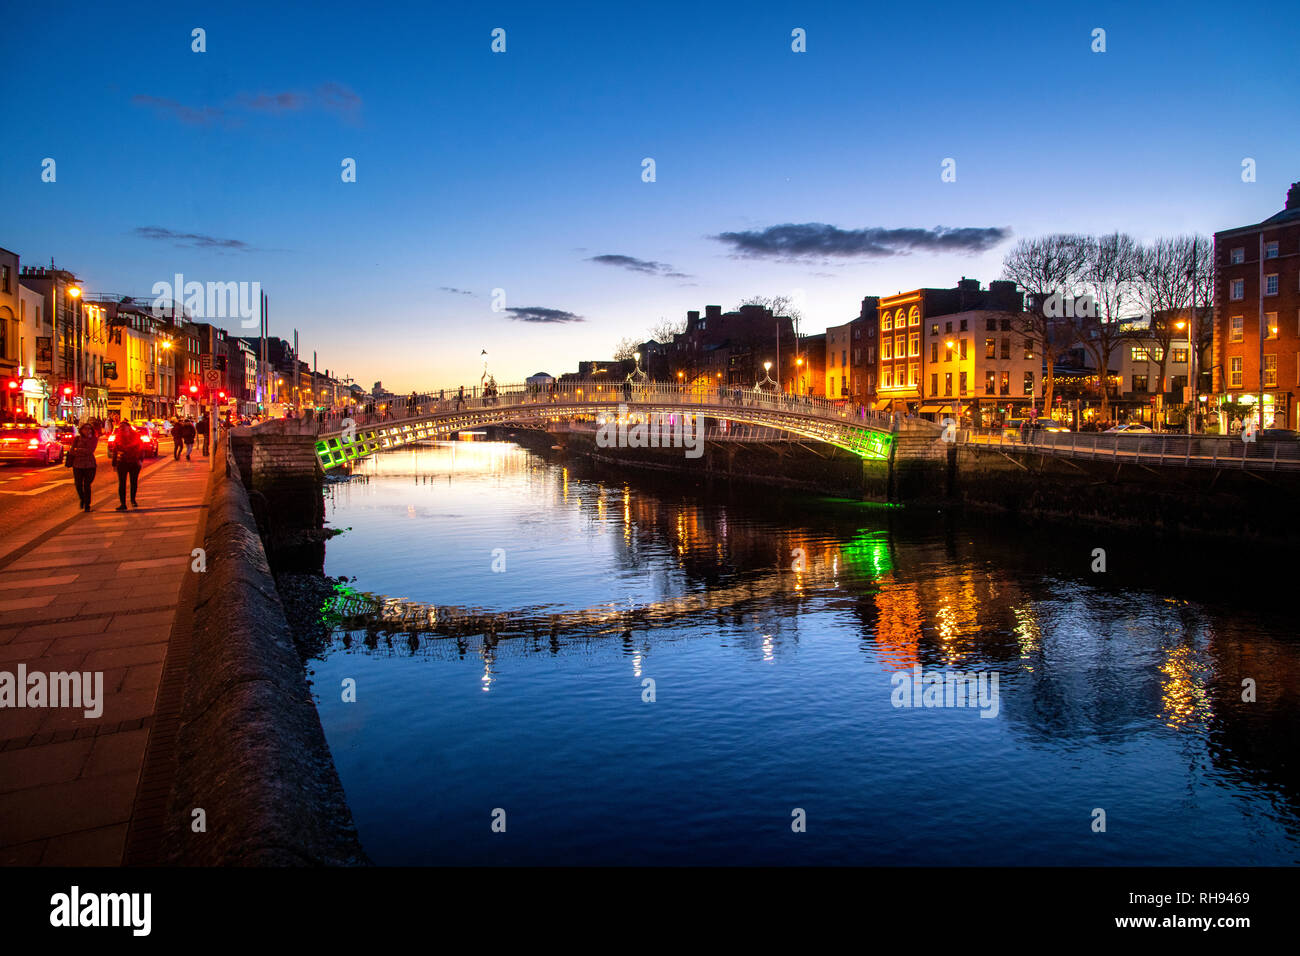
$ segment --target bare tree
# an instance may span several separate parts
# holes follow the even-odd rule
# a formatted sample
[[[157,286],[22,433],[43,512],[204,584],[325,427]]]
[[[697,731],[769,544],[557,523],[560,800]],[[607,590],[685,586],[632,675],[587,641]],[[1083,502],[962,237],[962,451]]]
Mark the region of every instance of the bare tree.
[[[1160,238],[1142,249],[1139,258],[1139,295],[1151,318],[1145,337],[1159,348],[1159,357],[1149,357],[1159,368],[1157,392],[1163,405],[1163,398],[1168,389],[1166,382],[1168,362],[1174,342],[1186,339],[1190,349],[1196,348],[1197,318],[1192,312],[1197,286],[1200,252],[1209,243],[1204,237],[1180,236],[1173,238]]]
[[[671,344],[675,336],[684,333],[686,329],[686,319],[668,320],[661,318],[659,322],[649,330],[651,339],[662,344]]]
[[[625,337],[619,341],[615,348],[613,356],[614,361],[633,360],[636,354],[639,350],[640,343],[631,338]]]
[[[1082,284],[1092,301],[1074,304],[1080,340],[1096,362],[1101,385],[1101,419],[1106,422],[1110,416],[1109,364],[1111,357],[1125,341],[1133,337],[1133,330],[1120,321],[1124,308],[1139,304],[1137,285],[1141,246],[1130,235],[1117,232],[1106,236],[1088,237],[1086,245],[1087,255]]]
[[[1002,277],[1014,282],[1027,296],[1025,311],[1012,315],[1018,331],[1036,344],[1045,362],[1044,393],[1045,410],[1050,410],[1055,387],[1054,366],[1059,355],[1077,340],[1077,330],[1073,316],[1062,314],[1052,306],[1064,296],[1073,296],[1081,284],[1087,260],[1087,243],[1085,237],[1071,234],[1055,234],[1018,241],[1004,259]]]
[[[747,298],[738,303],[737,308],[747,305],[756,305],[769,309],[774,316],[783,316],[791,318],[796,329],[803,317],[801,310],[793,307],[793,298],[789,296],[779,296],[769,297],[760,295]]]

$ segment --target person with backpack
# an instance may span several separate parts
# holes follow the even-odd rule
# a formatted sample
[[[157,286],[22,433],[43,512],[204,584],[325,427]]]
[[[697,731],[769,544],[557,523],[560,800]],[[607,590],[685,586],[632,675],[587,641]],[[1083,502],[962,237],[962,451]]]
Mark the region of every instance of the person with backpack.
[[[83,511],[90,512],[91,488],[97,468],[95,453],[98,441],[93,424],[88,423],[81,426],[67,453],[67,466],[72,469],[75,488]]]
[[[117,472],[120,505],[116,510],[127,511],[127,482],[129,477],[131,506],[138,508],[136,497],[144,449],[138,431],[124,419],[114,432],[111,454],[111,463]]]

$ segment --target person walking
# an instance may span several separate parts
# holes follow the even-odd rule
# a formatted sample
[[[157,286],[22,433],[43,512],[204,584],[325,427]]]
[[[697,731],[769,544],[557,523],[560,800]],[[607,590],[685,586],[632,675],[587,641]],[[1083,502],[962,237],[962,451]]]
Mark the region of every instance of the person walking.
[[[209,435],[210,427],[209,416],[203,415],[200,419],[197,429],[197,434],[202,437],[202,455],[206,458],[209,454]]]
[[[111,462],[118,474],[118,489],[120,504],[116,511],[127,511],[127,483],[129,477],[131,506],[139,508],[136,500],[143,448],[139,433],[124,419],[115,431],[112,443]]]
[[[196,436],[196,430],[192,422],[187,418],[180,424],[181,436],[185,445],[186,457],[186,461],[190,461]]]
[[[83,511],[87,512],[91,511],[91,488],[97,469],[97,461],[95,455],[98,442],[94,426],[89,423],[82,425],[73,440],[67,454],[68,459],[67,463],[73,472],[74,485]]]
[[[184,426],[179,418],[173,418],[171,425],[170,433],[173,444],[173,452],[174,460],[179,461],[180,456],[184,440],[183,436],[184,432]]]

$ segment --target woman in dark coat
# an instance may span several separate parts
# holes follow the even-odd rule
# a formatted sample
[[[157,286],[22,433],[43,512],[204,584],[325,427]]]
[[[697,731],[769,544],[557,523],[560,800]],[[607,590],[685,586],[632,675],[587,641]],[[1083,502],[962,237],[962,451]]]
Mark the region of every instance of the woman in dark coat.
[[[98,442],[94,426],[89,423],[82,424],[68,451],[69,464],[73,471],[74,484],[84,512],[91,511],[91,487],[96,473],[97,465],[95,454]]]

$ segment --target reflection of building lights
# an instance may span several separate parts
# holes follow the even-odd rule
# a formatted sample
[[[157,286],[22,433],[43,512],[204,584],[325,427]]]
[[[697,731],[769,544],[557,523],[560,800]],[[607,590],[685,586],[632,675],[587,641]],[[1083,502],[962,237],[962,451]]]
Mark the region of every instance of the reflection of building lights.
[[[640,653],[638,653],[633,656],[632,665],[633,663],[633,675],[638,678],[642,676],[642,672],[641,668],[642,658]]]
[[[774,661],[773,646],[774,648],[773,640],[771,635],[763,635],[763,659],[766,663]]]

